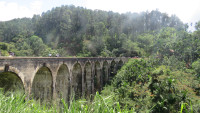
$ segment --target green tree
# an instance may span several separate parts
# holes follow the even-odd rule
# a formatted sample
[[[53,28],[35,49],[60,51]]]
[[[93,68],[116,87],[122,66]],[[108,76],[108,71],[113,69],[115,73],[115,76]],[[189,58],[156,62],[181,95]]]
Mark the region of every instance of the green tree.
[[[43,42],[41,38],[37,36],[33,35],[34,36],[31,36],[28,42],[29,42],[30,46],[33,51],[33,54],[37,56],[38,56],[42,55],[46,48],[46,47]]]

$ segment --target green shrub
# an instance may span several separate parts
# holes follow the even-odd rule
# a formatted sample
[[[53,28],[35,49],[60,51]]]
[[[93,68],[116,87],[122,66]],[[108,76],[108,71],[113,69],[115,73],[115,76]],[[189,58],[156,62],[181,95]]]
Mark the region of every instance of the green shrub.
[[[141,59],[130,59],[128,63],[123,66],[122,68],[117,74],[113,81],[113,86],[115,89],[116,97],[118,97],[117,100],[123,106],[125,106],[129,108],[130,109],[134,108],[137,112],[148,112],[149,106],[151,101],[150,100],[150,93],[148,90],[148,85],[151,78],[151,74],[152,66],[148,61]]]
[[[190,74],[184,73],[180,71],[175,72],[170,69],[174,66],[168,65],[167,66],[163,65],[159,66],[155,65],[155,62],[152,62],[152,60],[136,59],[131,59],[128,63],[124,65],[120,71],[118,72],[113,81],[112,85],[115,93],[116,101],[118,101],[123,108],[125,106],[129,108],[129,109],[134,108],[136,112],[161,112],[165,113],[172,112],[179,112],[181,108],[181,104],[184,103],[189,103],[191,99],[192,101],[192,105],[195,109],[194,111],[197,111],[198,111],[198,105],[196,101],[200,98],[195,95],[193,90],[195,90],[191,82],[195,82],[193,77],[195,77]],[[185,109],[189,111],[193,111],[190,109],[192,108],[187,106]],[[183,81],[187,80],[191,83],[187,83]],[[183,87],[186,85],[192,85],[189,87]],[[189,97],[194,96],[193,100]]]
[[[185,63],[183,61],[179,61],[177,57],[173,55],[174,56],[165,56],[162,61],[161,65],[163,65],[167,66],[172,70],[181,70],[185,69]]]
[[[9,56],[9,55],[8,51],[4,50],[0,50],[1,52],[1,56]]]
[[[196,72],[199,77],[200,77],[200,59],[198,59],[198,60],[192,63],[192,67]]]

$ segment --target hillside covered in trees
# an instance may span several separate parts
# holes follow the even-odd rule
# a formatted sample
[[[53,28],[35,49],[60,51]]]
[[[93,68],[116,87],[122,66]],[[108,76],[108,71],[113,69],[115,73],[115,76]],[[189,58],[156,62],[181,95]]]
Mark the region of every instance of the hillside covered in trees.
[[[173,56],[179,60],[188,63],[190,63],[198,59],[200,54],[200,22],[196,24],[196,31],[192,33],[187,32],[188,25],[183,23],[179,18],[174,15],[170,16],[157,10],[149,12],[118,14],[120,13],[109,12],[98,10],[91,10],[80,7],[70,6],[60,6],[52,9],[39,15],[35,15],[31,18],[14,19],[14,20],[4,22],[0,22],[0,50],[2,56],[8,56],[8,52],[14,52],[16,56],[47,56],[50,52],[54,57],[57,53],[61,56],[100,57],[129,57],[142,56],[146,57],[153,56],[161,58]]]
[[[64,6],[60,7],[57,7],[50,10],[39,15],[35,15],[31,18],[14,19],[14,20],[4,22],[0,22],[0,40],[1,42],[0,47],[2,54],[6,56],[10,50],[17,56],[47,56],[49,53],[54,54],[58,53],[62,56],[102,56],[106,57],[111,56],[142,56],[146,55],[148,56],[154,53],[167,54],[171,54],[169,50],[173,49],[175,54],[185,53],[186,55],[191,50],[197,50],[197,48],[191,48],[190,44],[196,43],[196,36],[198,33],[189,34],[186,30],[188,26],[180,21],[180,19],[174,15],[170,16],[166,13],[162,13],[157,10],[149,12],[118,14],[120,13],[109,12],[98,10],[91,10],[80,7],[70,6]],[[195,57],[199,54],[195,53],[191,57]],[[189,46],[189,49],[185,46]],[[184,48],[187,48],[186,52]]]

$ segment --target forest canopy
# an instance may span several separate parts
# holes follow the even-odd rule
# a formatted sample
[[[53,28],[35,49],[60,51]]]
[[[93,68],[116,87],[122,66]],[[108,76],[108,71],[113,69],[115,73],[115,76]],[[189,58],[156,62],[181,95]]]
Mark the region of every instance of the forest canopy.
[[[7,56],[10,51],[14,52],[16,56],[46,56],[50,53],[53,55],[60,54],[60,56],[70,56],[93,57],[101,56],[106,57],[123,57],[148,56],[155,55],[159,57],[174,55],[179,56],[179,60],[196,60],[199,56],[199,44],[200,46],[199,38],[200,36],[199,23],[196,24],[196,31],[192,33],[187,32],[188,25],[183,23],[176,15],[169,15],[158,10],[149,11],[138,13],[130,13],[130,12],[121,14],[110,11],[108,12],[100,10],[92,10],[80,7],[77,7],[73,6],[63,6],[54,8],[39,15],[35,15],[31,18],[14,19],[10,21],[0,22],[0,45],[1,55]]]

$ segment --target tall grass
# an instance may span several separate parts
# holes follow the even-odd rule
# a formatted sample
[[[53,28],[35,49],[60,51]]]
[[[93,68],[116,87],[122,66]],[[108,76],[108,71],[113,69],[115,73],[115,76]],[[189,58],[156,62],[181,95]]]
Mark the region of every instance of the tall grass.
[[[97,92],[95,96],[94,95],[94,100],[89,100],[81,99],[77,100],[73,99],[67,104],[62,98],[61,100],[61,104],[57,104],[49,105],[40,104],[40,102],[33,100],[25,100],[26,96],[16,92],[14,93],[8,93],[4,94],[1,90],[0,95],[0,113],[58,113],[56,112],[65,113],[130,113],[128,112],[134,113],[134,109],[122,109],[122,108],[118,102],[113,102],[114,95],[111,95],[103,97]]]
[[[122,108],[118,102],[113,102],[114,95],[104,96],[106,97],[101,96],[97,91],[96,94],[94,98],[94,100],[87,101],[83,99],[84,100],[71,101],[69,108],[66,103],[63,108],[63,112],[72,113],[130,113],[128,112],[134,113],[134,109],[122,109]],[[65,103],[64,100],[63,103]]]
[[[185,113],[193,113],[193,109],[191,103],[191,101],[189,106],[187,103],[183,103],[181,104],[181,108],[180,113],[184,113],[185,110]]]
[[[0,92],[0,113],[34,113],[39,112],[43,113],[50,112],[54,111],[54,108],[50,107],[48,107],[45,105],[40,105],[37,101],[31,100],[25,100],[26,96],[21,93],[17,92],[7,92],[6,94],[1,91]]]

